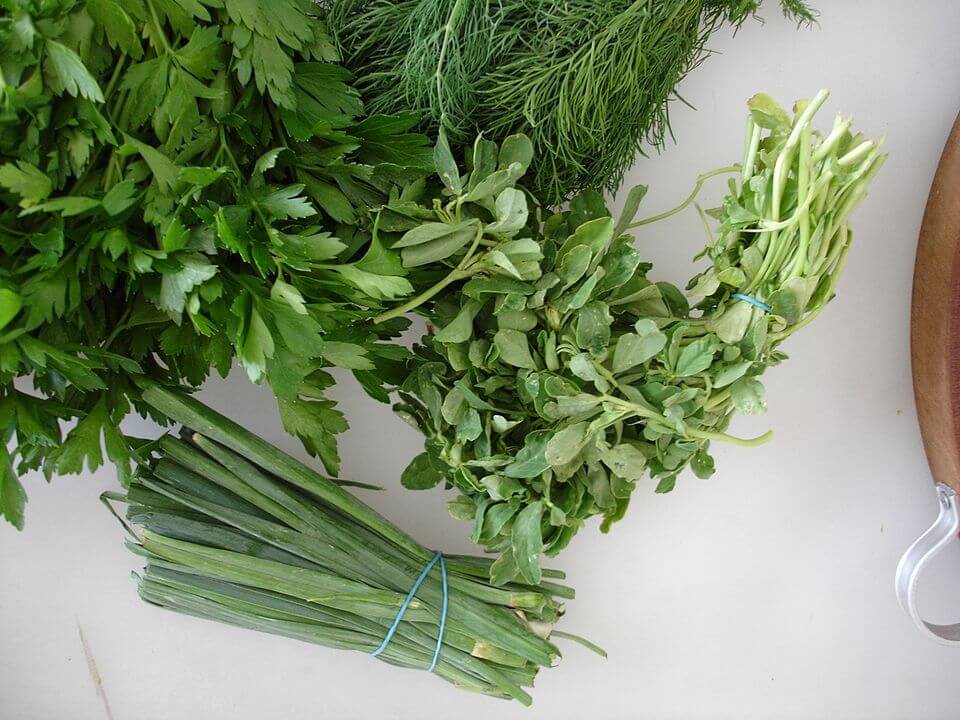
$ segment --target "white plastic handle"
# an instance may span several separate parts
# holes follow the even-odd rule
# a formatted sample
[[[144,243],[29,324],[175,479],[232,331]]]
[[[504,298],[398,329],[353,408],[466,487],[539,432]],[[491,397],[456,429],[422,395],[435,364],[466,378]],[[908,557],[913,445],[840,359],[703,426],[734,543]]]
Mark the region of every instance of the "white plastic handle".
[[[896,595],[901,606],[910,616],[923,633],[943,644],[960,646],[960,623],[948,625],[939,625],[927,622],[921,617],[917,605],[917,587],[919,576],[925,565],[943,549],[947,544],[956,539],[960,528],[960,512],[958,512],[957,493],[947,485],[938,482],[936,486],[939,503],[939,515],[933,525],[917,539],[903,555],[898,565],[895,582]]]

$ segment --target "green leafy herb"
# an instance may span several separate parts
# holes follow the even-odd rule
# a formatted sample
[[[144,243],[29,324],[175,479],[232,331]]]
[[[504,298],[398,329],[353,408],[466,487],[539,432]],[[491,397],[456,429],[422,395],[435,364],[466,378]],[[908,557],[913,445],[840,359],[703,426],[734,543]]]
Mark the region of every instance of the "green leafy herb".
[[[0,461],[0,513],[20,527],[25,496],[17,475],[42,466],[47,475],[97,467],[106,455],[129,473],[131,442],[119,432],[119,422],[141,399],[131,378],[141,373],[197,387],[214,371],[225,376],[235,358],[253,382],[268,381],[278,397],[285,426],[335,474],[338,468],[335,437],[347,424],[323,393],[333,380],[321,368],[334,364],[365,373],[364,386],[382,398],[384,378],[404,357],[397,346],[383,343],[404,328],[403,320],[372,329],[358,324],[382,303],[413,291],[397,251],[386,248],[372,233],[367,210],[386,201],[394,185],[422,177],[432,158],[426,138],[411,132],[418,119],[410,114],[366,117],[315,7],[309,0],[253,0],[221,2],[83,0],[55,3],[0,1],[0,401],[4,439],[15,441]],[[13,381],[31,377],[34,393]],[[65,436],[61,422],[79,421]]]
[[[443,261],[419,267],[413,284],[434,283],[380,319],[417,307],[437,330],[424,338],[399,393],[398,412],[418,426],[427,438],[425,451],[405,473],[406,487],[434,487],[442,479],[461,493],[451,512],[474,521],[474,538],[502,555],[490,572],[497,582],[538,579],[539,553],[557,554],[590,516],[602,515],[604,531],[623,517],[635,488],[649,475],[658,493],[672,491],[684,467],[705,478],[715,471],[709,448],[714,441],[749,446],[766,441],[771,434],[745,440],[727,432],[736,413],[755,414],[766,409],[761,374],[784,358],[779,344],[819,315],[831,298],[851,242],[850,216],[885,159],[879,144],[851,131],[849,119],[838,119],[827,134],[814,130],[812,119],[827,97],[825,91],[785,112],[764,94],[752,97],[744,163],[705,174],[696,185],[717,174],[736,174],[721,207],[708,213],[717,221],[703,254],[711,263],[690,282],[687,294],[667,283],[649,280],[650,269],[625,233],[692,205],[693,195],[670,211],[636,222],[633,217],[643,191],[632,192],[626,216],[614,221],[599,195],[587,192],[573,199],[569,209],[542,220],[529,211],[521,229],[499,232],[501,219],[524,195],[512,185],[480,200],[471,199],[498,171],[481,159],[497,155],[494,144],[478,138],[463,175],[437,163],[447,190],[412,201],[388,204],[380,218],[391,217],[407,238],[473,223],[477,236],[469,246],[453,248]],[[771,307],[770,313],[734,295],[739,293]],[[461,190],[446,179],[460,176]]]
[[[549,204],[558,204],[583,188],[615,191],[643,145],[662,146],[669,131],[668,104],[684,76],[704,60],[708,39],[726,23],[736,28],[759,9],[759,0],[674,0],[654,2],[627,0],[507,0],[492,3],[463,0],[325,0],[330,22],[348,65],[356,71],[361,89],[379,113],[411,108],[427,119],[430,130],[445,129],[461,144],[479,132],[496,141],[524,132],[532,139],[536,159],[529,187]],[[813,22],[814,14],[803,0],[782,0],[783,13],[803,23]]]

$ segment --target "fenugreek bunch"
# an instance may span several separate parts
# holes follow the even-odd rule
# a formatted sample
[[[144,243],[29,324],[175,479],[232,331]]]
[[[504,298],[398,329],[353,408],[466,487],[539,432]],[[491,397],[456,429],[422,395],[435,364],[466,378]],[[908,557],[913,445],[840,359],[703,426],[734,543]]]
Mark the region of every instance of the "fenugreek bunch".
[[[754,445],[769,438],[740,439],[727,431],[737,413],[755,414],[766,409],[760,376],[785,356],[777,349],[787,337],[814,319],[831,299],[851,241],[850,216],[884,159],[879,143],[852,132],[850,120],[838,118],[830,132],[819,133],[811,122],[828,95],[824,92],[786,112],[764,94],[751,99],[743,163],[704,175],[734,174],[721,207],[702,215],[712,237],[701,255],[711,263],[690,282],[687,294],[668,283],[652,281],[628,231],[678,211],[693,201],[645,220],[633,221],[644,187],[630,192],[624,217],[613,219],[599,196],[590,192],[573,199],[569,209],[542,220],[528,209],[529,197],[509,183],[488,194],[480,159],[497,155],[479,139],[463,177],[441,146],[438,157],[445,188],[437,198],[386,206],[384,216],[420,218],[394,245],[415,249],[420,238],[461,238],[427,266],[445,274],[414,301],[436,329],[424,338],[396,409],[426,435],[426,447],[402,476],[405,486],[421,489],[443,483],[460,491],[451,513],[474,523],[473,539],[501,555],[490,569],[495,582],[540,581],[540,553],[557,554],[591,516],[603,515],[603,530],[623,516],[640,481],[650,476],[658,492],[669,492],[686,467],[702,478],[713,474],[712,442]],[[521,165],[500,161],[499,179],[521,172]],[[434,292],[455,282],[455,291]]]

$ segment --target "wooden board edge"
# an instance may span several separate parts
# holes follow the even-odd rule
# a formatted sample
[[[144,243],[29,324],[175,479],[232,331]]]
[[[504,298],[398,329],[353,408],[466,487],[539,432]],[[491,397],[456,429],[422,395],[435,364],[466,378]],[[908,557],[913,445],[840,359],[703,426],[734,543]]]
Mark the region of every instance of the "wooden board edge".
[[[944,148],[931,188],[923,218],[918,242],[913,282],[911,314],[911,359],[916,406],[926,455],[934,481],[945,483],[960,492],[960,115],[958,115]]]

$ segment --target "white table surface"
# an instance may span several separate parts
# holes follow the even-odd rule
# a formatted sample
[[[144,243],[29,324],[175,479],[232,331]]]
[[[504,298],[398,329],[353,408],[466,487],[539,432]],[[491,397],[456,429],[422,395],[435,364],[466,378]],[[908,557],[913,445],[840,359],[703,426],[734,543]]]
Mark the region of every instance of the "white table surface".
[[[685,474],[672,495],[653,495],[651,482],[641,483],[628,516],[606,537],[587,527],[559,560],[580,594],[569,606],[563,628],[586,635],[610,651],[605,661],[573,645],[559,667],[540,674],[532,710],[460,692],[422,672],[398,670],[364,657],[176,615],[139,602],[129,574],[139,563],[123,548],[121,530],[96,501],[99,493],[116,485],[110,468],[80,477],[25,478],[29,499],[26,532],[0,526],[0,717],[4,720],[100,720],[107,717],[87,669],[77,627],[84,630],[116,720],[292,718],[580,718],[778,718],[960,718],[960,652],[922,638],[896,604],[891,583],[899,555],[937,512],[913,408],[908,352],[910,287],[916,238],[927,192],[945,137],[960,106],[960,5],[954,0],[820,0],[821,27],[797,33],[768,3],[766,25],[748,22],[736,38],[721,32],[711,43],[718,52],[680,88],[697,112],[677,104],[673,117],[677,144],[658,157],[639,160],[628,180],[651,184],[646,209],[661,209],[684,197],[698,172],[739,160],[745,99],[762,90],[786,103],[827,86],[834,92],[821,122],[836,112],[850,113],[868,135],[886,134],[891,158],[855,218],[856,239],[836,301],[819,320],[788,343],[789,361],[767,375],[769,414],[735,421],[734,429],[748,435],[773,427],[775,441],[757,449],[716,448],[719,472],[706,482]],[[416,434],[346,379],[335,391],[353,426],[341,443],[346,476],[387,486],[367,500],[430,546],[468,552],[467,526],[447,518],[443,491],[412,493],[399,488],[398,473],[421,446]],[[283,447],[298,452],[297,443],[282,433],[270,394],[235,373],[228,382],[210,382],[202,397]],[[693,212],[642,232],[637,241],[664,279],[685,282],[703,233]],[[937,620],[960,618],[960,549],[951,548],[924,585],[926,610]],[[704,197],[718,198],[719,182]]]

